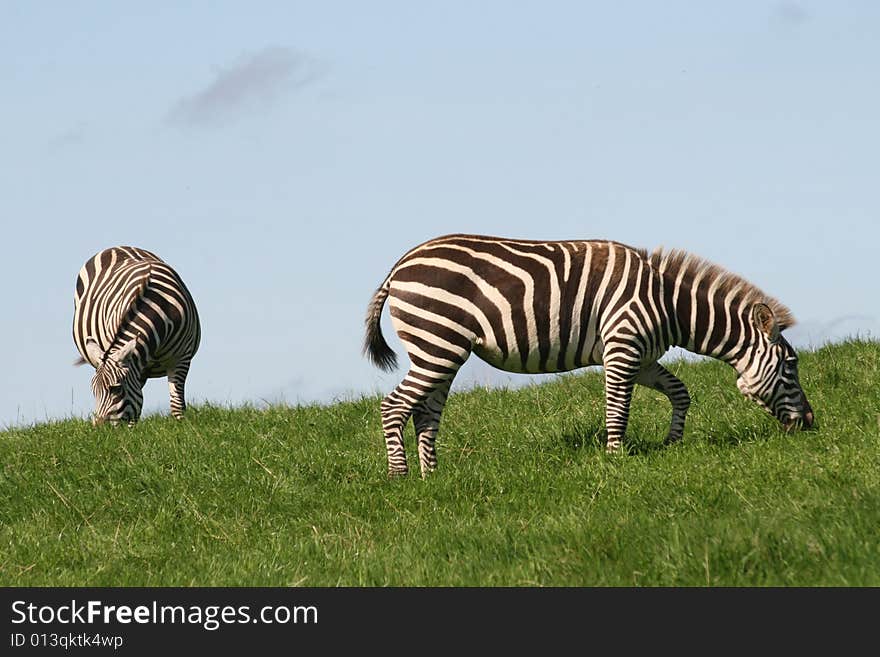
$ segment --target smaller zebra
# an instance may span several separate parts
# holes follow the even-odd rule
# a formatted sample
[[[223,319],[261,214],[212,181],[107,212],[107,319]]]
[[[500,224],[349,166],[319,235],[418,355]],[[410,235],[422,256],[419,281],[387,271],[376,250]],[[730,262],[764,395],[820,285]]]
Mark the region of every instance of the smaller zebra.
[[[74,302],[73,338],[81,357],[75,365],[90,363],[96,370],[90,385],[97,401],[92,424],[127,422],[133,426],[140,416],[143,405],[143,388],[148,378],[168,377],[171,415],[180,420],[186,408],[184,388],[191,362],[200,345],[200,324],[197,309],[189,291],[176,271],[155,254],[143,249],[130,246],[119,246],[105,249],[86,261],[78,274]]]

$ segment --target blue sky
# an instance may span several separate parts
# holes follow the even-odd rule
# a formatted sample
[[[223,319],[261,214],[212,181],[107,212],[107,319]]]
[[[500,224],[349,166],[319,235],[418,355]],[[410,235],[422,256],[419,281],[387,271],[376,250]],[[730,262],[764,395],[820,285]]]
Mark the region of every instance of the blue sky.
[[[108,245],[129,244],[153,250],[178,269],[202,313],[203,342],[188,379],[188,399],[224,404],[326,401],[392,389],[404,373],[380,374],[360,354],[365,305],[391,265],[408,248],[435,235],[465,231],[528,238],[614,239],[638,246],[687,248],[749,278],[791,308],[801,323],[789,332],[794,343],[807,347],[851,335],[880,336],[876,267],[880,228],[880,79],[880,5],[872,2],[370,2],[51,3],[6,1],[0,4],[0,143],[4,297],[0,329],[6,360],[0,383],[0,427],[90,413],[89,367],[75,368],[71,327],[75,276],[85,260]],[[522,381],[471,360],[456,386]],[[168,413],[165,379],[146,385],[146,410]]]

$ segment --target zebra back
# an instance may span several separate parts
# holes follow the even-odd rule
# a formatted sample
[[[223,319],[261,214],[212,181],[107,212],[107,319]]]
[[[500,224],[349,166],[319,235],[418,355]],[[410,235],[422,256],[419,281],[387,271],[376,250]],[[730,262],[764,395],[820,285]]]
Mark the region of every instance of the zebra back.
[[[104,356],[135,338],[138,344],[135,357],[144,369],[144,377],[163,376],[174,362],[185,356],[191,357],[198,349],[200,342],[200,323],[197,309],[190,293],[177,272],[155,254],[145,249],[129,246],[119,246],[105,249],[86,261],[79,273],[76,282],[73,339],[82,358],[97,368],[101,364],[89,356],[85,343],[90,337],[97,342]]]

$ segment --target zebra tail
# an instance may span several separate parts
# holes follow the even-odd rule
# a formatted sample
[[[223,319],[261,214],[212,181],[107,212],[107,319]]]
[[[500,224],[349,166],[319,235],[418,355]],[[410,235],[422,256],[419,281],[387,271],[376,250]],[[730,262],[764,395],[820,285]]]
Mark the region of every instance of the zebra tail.
[[[369,304],[365,321],[366,333],[363,348],[363,353],[368,356],[373,364],[380,369],[387,372],[397,368],[397,356],[387,343],[382,333],[380,322],[382,310],[389,293],[389,281],[387,280],[377,289]]]

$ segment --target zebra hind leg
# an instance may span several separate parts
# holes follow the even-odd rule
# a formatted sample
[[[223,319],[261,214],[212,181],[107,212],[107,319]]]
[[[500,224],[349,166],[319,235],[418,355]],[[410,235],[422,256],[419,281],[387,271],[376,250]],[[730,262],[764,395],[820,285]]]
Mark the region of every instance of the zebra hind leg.
[[[438,388],[427,398],[413,409],[413,420],[417,437],[418,451],[422,478],[436,469],[437,463],[435,444],[440,422],[441,415],[448,397],[451,382],[451,378]]]
[[[411,415],[415,412],[418,419],[417,433],[420,427],[424,433],[424,441],[420,432],[419,454],[423,472],[427,466],[436,465],[436,457],[433,443],[436,432],[436,426],[431,430],[432,423],[421,408],[438,408],[435,425],[439,425],[439,414],[443,407],[436,404],[425,406],[426,401],[439,389],[448,390],[451,377],[446,375],[441,378],[430,378],[424,374],[416,373],[411,370],[397,387],[382,400],[381,407],[382,421],[388,460],[388,476],[407,475],[408,469],[403,438],[404,429]]]
[[[663,393],[670,401],[673,408],[670,428],[664,442],[668,444],[681,440],[683,433],[686,417],[691,401],[685,384],[658,363],[654,363],[640,372],[635,382]]]
[[[408,471],[405,450],[403,442],[403,430],[412,411],[412,404],[406,394],[404,386],[406,378],[402,383],[383,399],[380,407],[382,420],[382,424],[386,445],[388,472],[389,477],[406,475]]]
[[[170,405],[171,415],[178,420],[182,419],[186,409],[185,394],[185,383],[188,373],[190,365],[190,361],[186,360],[178,363],[173,370],[168,372],[168,380],[170,396]]]

